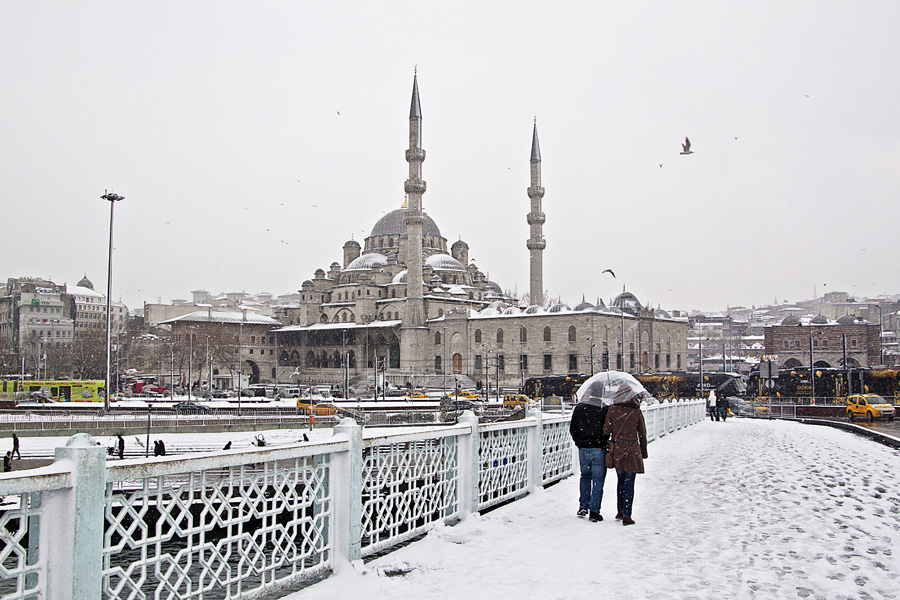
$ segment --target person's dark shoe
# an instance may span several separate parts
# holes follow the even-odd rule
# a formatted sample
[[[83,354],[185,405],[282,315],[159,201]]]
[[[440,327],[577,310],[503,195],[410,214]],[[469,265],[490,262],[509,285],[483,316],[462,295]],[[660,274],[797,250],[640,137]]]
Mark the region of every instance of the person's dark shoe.
[[[635,524],[635,521],[629,517],[624,517],[622,518],[623,526],[626,526]]]
[[[580,508],[577,512],[577,516],[580,517],[584,517],[588,515],[588,509],[582,508]]]
[[[623,518],[623,514],[622,512],[618,512],[615,517],[616,520],[622,520]]]
[[[603,520],[602,516],[598,513],[594,512],[591,512],[589,517],[589,521],[592,522],[599,522]]]

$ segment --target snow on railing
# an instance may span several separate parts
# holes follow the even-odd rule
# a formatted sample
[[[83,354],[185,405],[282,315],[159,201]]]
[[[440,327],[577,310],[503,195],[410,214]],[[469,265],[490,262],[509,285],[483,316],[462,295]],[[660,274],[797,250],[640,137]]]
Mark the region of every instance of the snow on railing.
[[[7,599],[129,599],[238,598],[257,597],[339,569],[350,562],[390,549],[424,533],[439,522],[450,524],[573,474],[575,450],[568,433],[569,417],[529,411],[523,420],[482,425],[471,411],[462,414],[457,425],[412,428],[388,435],[363,436],[363,428],[347,417],[334,430],[334,436],[325,442],[146,459],[129,459],[106,464],[106,450],[85,434],[74,435],[47,468],[0,475],[0,557],[0,596]],[[649,441],[704,418],[704,401],[664,403],[645,408]]]

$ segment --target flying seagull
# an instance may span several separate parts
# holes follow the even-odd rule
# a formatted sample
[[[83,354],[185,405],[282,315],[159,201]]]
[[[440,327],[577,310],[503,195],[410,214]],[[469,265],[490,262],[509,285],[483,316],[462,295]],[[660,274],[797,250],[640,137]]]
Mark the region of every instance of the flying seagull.
[[[606,269],[602,271],[601,274],[604,273],[608,272],[609,273],[615,278],[616,278],[615,273],[610,269]]]
[[[682,144],[683,150],[680,154],[685,155],[687,155],[692,153],[691,149],[691,145],[690,141],[688,137],[686,137],[684,143]]]

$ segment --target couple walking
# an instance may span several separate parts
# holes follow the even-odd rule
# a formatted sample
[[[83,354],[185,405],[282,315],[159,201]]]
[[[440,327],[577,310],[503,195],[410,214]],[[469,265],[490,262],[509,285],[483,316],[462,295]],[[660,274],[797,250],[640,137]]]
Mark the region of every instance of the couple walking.
[[[570,434],[578,449],[580,468],[580,489],[578,517],[588,515],[591,522],[603,521],[600,509],[607,468],[615,468],[617,475],[617,520],[621,519],[624,525],[633,525],[632,510],[636,473],[644,473],[643,460],[648,457],[646,427],[640,407],[641,396],[637,395],[628,384],[622,384],[617,390],[610,406],[603,403],[601,398],[587,395],[574,408],[570,425]],[[609,453],[612,465],[606,460]]]

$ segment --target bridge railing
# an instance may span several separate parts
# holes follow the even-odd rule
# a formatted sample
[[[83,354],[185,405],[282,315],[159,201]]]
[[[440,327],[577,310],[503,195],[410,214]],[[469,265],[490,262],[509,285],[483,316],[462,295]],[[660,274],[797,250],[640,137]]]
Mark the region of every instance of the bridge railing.
[[[146,459],[128,459],[107,464],[106,450],[85,434],[74,435],[47,468],[0,475],[0,597],[8,599],[126,599],[254,598],[344,568],[348,563],[394,547],[426,532],[438,522],[453,523],[573,474],[575,451],[568,433],[569,416],[530,411],[523,420],[483,425],[473,413],[464,413],[456,425],[421,427],[384,435],[368,435],[351,419],[343,419],[327,442]],[[650,440],[703,419],[703,401],[645,406]]]

